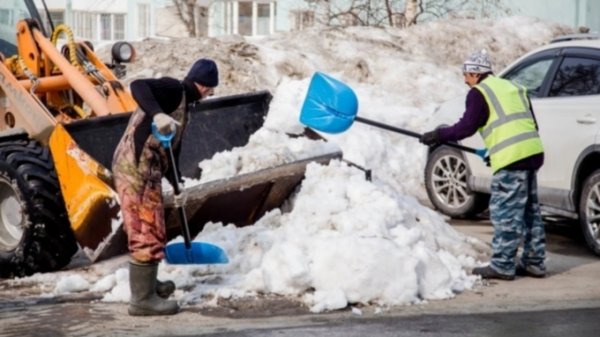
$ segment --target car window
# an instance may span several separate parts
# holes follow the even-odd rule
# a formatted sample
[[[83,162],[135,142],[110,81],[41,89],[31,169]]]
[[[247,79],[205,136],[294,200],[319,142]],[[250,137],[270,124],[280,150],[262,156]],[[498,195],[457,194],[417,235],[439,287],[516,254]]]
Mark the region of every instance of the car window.
[[[600,94],[600,60],[580,57],[566,57],[563,61],[558,70],[550,90],[549,96],[576,96]]]
[[[538,97],[541,88],[545,77],[553,61],[552,57],[547,59],[542,59],[508,73],[504,78],[520,84],[524,86],[528,89],[528,94],[533,97]]]

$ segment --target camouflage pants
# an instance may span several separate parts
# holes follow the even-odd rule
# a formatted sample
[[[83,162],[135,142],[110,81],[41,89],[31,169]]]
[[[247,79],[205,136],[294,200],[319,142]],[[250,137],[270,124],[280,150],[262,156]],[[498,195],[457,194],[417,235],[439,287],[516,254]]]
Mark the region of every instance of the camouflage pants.
[[[149,136],[143,147],[139,161],[135,157],[133,132],[144,116],[140,111],[136,111],[132,116],[128,127],[115,152],[113,159],[113,169],[114,181],[120,201],[125,231],[128,237],[128,247],[131,254],[134,259],[141,262],[157,262],[164,258],[164,249],[166,241],[166,231],[165,227],[161,180],[166,163],[166,155],[160,144],[153,136]]]
[[[545,228],[541,217],[537,193],[537,180],[535,171],[527,170],[500,170],[492,178],[490,206],[490,215],[494,230],[492,245],[493,253],[490,266],[497,272],[508,275],[514,275],[516,266],[515,259],[519,245],[523,240],[523,251],[519,262],[524,266],[530,265],[545,271]]]

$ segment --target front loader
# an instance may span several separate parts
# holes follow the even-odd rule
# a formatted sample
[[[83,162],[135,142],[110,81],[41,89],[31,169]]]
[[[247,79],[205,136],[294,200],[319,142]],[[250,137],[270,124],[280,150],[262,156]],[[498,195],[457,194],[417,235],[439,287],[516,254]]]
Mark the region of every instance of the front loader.
[[[33,1],[13,2],[21,8],[12,8],[15,15],[26,13],[7,35],[7,23],[0,23],[0,175],[0,277],[13,277],[60,269],[69,263],[72,256],[81,248],[92,262],[126,252],[126,240],[121,223],[118,198],[114,189],[110,168],[113,153],[137,104],[118,78],[124,74],[124,64],[135,54],[130,44],[120,42],[113,45],[113,60],[109,65],[100,61],[89,43],[75,41],[69,27],[62,25],[45,28]],[[303,178],[306,165],[311,161],[324,162],[341,157],[339,150],[329,153],[226,179],[204,183],[188,188],[186,211],[192,234],[199,232],[207,221],[250,225],[266,212],[281,205],[295,189]],[[246,145],[251,134],[261,128],[268,110],[271,95],[265,91],[204,100],[192,109],[189,124],[183,139],[179,166],[183,176],[193,178],[200,177],[199,162],[212,157],[215,153]],[[172,238],[179,234],[179,220],[173,208],[173,195],[165,195],[167,236]],[[304,136],[319,137],[308,129]],[[65,45],[58,49],[59,38]]]

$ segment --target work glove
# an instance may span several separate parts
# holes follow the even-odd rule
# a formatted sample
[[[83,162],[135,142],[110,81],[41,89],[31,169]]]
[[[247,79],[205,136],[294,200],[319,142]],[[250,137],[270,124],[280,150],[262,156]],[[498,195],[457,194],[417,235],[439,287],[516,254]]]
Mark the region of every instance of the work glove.
[[[183,186],[183,184],[179,184],[179,189],[180,193],[174,195],[174,204],[176,208],[184,207],[187,200],[187,193]]]
[[[419,138],[420,142],[425,145],[430,146],[440,143],[439,136],[439,132],[437,128],[433,130],[425,133]]]
[[[174,205],[176,208],[180,208],[185,206],[187,199],[187,192],[183,192],[183,190],[181,193],[177,194],[174,195]]]
[[[176,131],[180,123],[174,119],[170,116],[162,112],[155,114],[153,120],[154,124],[155,124],[157,129],[161,134],[166,135],[170,134]]]

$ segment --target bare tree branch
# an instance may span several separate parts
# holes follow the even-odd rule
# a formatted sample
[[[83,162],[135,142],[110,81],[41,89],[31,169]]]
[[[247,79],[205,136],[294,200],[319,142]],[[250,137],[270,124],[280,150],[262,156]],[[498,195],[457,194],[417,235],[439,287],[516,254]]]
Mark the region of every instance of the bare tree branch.
[[[423,20],[435,18],[464,17],[488,17],[495,13],[509,13],[508,9],[502,7],[502,0],[352,0],[348,5],[348,1],[322,0],[304,0],[313,9],[319,9],[322,16],[321,23],[328,26],[347,25],[384,26],[384,25],[406,27],[414,25]]]
[[[172,0],[175,6],[179,17],[184,24],[188,32],[191,37],[196,37],[196,23],[195,12],[196,0]]]

